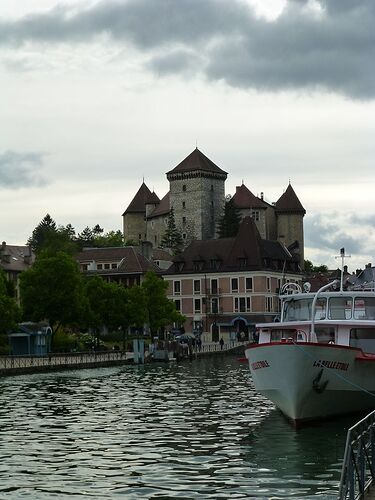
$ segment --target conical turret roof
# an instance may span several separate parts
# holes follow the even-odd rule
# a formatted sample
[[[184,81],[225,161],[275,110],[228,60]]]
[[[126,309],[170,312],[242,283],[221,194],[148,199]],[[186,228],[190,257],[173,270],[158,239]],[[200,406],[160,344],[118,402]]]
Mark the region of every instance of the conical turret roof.
[[[146,184],[143,182],[136,194],[123,214],[123,216],[128,213],[145,213],[146,209],[145,210],[145,205],[149,203],[154,204],[158,204],[160,201],[158,197],[155,193],[150,191]]]
[[[181,162],[173,169],[167,173],[167,177],[171,174],[185,173],[192,171],[201,171],[209,173],[226,175],[228,174],[214,163],[207,157],[197,148],[196,148]]]
[[[290,183],[286,190],[277,201],[275,205],[276,211],[280,213],[280,212],[293,213],[300,213],[304,215],[306,211],[302,205]]]

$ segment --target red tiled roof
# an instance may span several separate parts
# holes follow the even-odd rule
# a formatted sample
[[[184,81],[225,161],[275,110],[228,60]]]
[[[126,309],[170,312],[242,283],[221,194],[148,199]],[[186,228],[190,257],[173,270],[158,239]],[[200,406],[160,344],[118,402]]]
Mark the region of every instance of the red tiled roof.
[[[153,191],[152,193],[143,181],[141,186],[125,211],[122,215],[129,213],[145,213],[145,205],[148,203],[154,204],[158,204],[160,201],[157,195]]]
[[[301,213],[305,214],[306,212],[290,183],[286,190],[276,203],[275,206],[277,212],[294,212]]]
[[[76,258],[79,263],[83,263],[96,262],[96,263],[109,262],[118,263],[119,267],[116,269],[106,270],[109,272],[117,274],[120,273],[144,273],[148,271],[159,271],[158,267],[139,253],[135,247],[129,246],[127,247],[90,248],[84,249],[76,255]]]
[[[169,252],[164,249],[157,248],[153,248],[152,251],[152,258],[155,260],[161,260],[168,261],[172,262],[173,257],[172,256]]]
[[[167,172],[167,176],[170,174],[180,173],[194,171],[201,171],[222,174],[226,176],[228,173],[224,171],[215,164],[207,157],[197,148],[191,153],[171,171]]]
[[[168,269],[167,274],[202,272],[200,273],[217,272],[250,271],[268,269],[280,271],[287,271],[298,272],[298,257],[291,255],[284,245],[277,241],[262,240],[254,221],[251,217],[243,217],[237,236],[233,238],[226,238],[214,240],[194,240],[181,255],[174,257],[174,264]],[[196,265],[198,260],[202,265],[198,272]],[[179,263],[183,263],[183,267],[179,268]]]
[[[236,192],[232,199],[236,207],[241,209],[248,208],[267,208],[268,205],[264,201],[257,197],[243,184],[240,186],[236,186]]]

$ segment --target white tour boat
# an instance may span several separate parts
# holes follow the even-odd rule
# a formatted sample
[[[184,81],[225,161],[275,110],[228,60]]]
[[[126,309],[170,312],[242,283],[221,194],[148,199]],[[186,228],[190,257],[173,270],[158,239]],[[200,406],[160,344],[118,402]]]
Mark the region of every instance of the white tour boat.
[[[375,409],[375,291],[344,290],[341,282],[336,281],[324,286],[316,293],[309,293],[309,284],[305,284],[305,293],[294,283],[285,284],[280,295],[281,305],[281,315],[280,322],[257,324],[259,342],[247,347],[245,352],[256,390],[270,400],[288,417],[296,424],[306,421],[319,419],[364,410]],[[333,291],[335,285],[339,291]]]

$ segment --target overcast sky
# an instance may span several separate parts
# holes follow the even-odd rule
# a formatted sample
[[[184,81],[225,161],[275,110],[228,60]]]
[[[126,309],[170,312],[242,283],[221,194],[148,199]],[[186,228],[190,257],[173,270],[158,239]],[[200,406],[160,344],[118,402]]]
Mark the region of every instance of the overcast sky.
[[[165,175],[197,146],[214,162],[229,173],[225,188],[228,195],[243,181],[256,196],[263,192],[267,202],[277,201],[290,181],[307,212],[305,219],[305,256],[315,263],[337,268],[339,262],[334,257],[343,245],[351,258],[347,263],[352,270],[375,260],[375,209],[374,200],[375,172],[375,0],[108,0],[0,0],[0,239],[10,244],[24,244],[39,221],[49,212],[59,225],[71,223],[77,231],[99,223],[106,231],[122,229],[121,215],[144,180],[162,198],[169,188]]]

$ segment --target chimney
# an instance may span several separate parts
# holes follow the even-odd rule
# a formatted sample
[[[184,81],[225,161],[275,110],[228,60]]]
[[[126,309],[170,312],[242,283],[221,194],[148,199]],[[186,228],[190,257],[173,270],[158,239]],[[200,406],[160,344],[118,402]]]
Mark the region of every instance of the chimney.
[[[0,252],[4,252],[6,248],[6,243],[7,242],[3,241],[1,246],[0,248]]]
[[[265,199],[264,198],[264,193],[262,192],[261,191],[260,196],[261,200]]]
[[[152,250],[152,243],[148,241],[142,241],[141,244],[141,255],[147,259],[147,260],[151,260]]]
[[[368,269],[371,269],[372,268],[372,264],[370,263],[369,263],[365,266],[367,270]]]
[[[348,266],[346,265],[344,265],[344,270],[343,268],[344,272],[344,273],[348,273]]]

